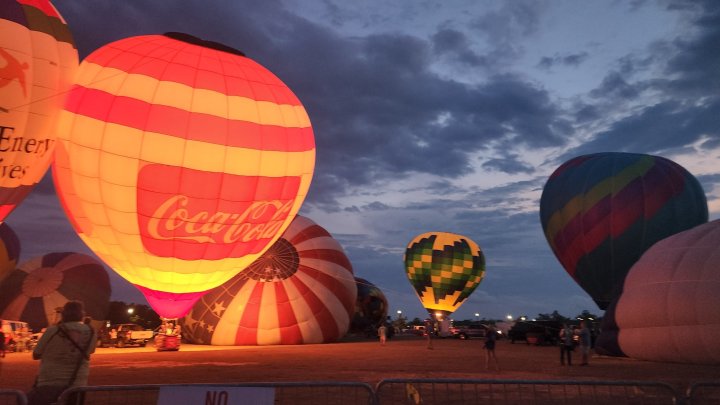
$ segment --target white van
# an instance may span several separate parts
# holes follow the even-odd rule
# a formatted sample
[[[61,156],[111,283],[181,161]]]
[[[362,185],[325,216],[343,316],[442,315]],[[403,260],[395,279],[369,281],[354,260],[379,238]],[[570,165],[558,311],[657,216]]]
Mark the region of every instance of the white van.
[[[5,336],[5,351],[15,351],[15,349],[21,346],[25,348],[31,336],[31,333],[27,322],[8,320],[2,319],[4,320],[0,320],[0,328]]]

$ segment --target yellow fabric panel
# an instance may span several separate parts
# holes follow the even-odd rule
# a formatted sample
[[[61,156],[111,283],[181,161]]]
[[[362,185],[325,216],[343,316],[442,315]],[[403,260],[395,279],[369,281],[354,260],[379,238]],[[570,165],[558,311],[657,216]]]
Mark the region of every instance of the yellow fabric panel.
[[[228,115],[228,108],[227,95],[218,92],[205,89],[197,89],[188,88],[192,93],[192,103],[190,111],[197,113],[201,113],[226,118]]]
[[[130,187],[133,195],[135,195],[135,187],[137,183],[137,174],[140,168],[140,161],[134,158],[108,153],[100,153],[99,160],[99,175],[102,180],[106,182],[121,186]]]
[[[260,118],[258,108],[255,100],[253,100],[243,97],[228,97],[228,109],[229,107],[228,115],[231,119],[257,123],[260,122]],[[286,123],[285,126],[289,126]]]
[[[151,132],[145,132],[142,141],[141,153],[139,158],[145,161],[175,166],[183,166],[183,160],[185,152],[186,140],[179,138]],[[122,142],[122,139],[114,139],[113,142]]]
[[[275,290],[270,284],[266,284],[263,290],[261,299],[260,312],[258,318],[258,326],[257,343],[260,345],[272,344],[280,340],[279,325],[277,302],[277,298]]]
[[[135,99],[150,100],[154,98],[158,81],[154,80],[147,76],[141,75],[130,75],[123,73],[119,74],[124,78],[121,88],[120,86],[117,91],[111,94],[118,96],[122,96]]]
[[[156,90],[151,102],[154,104],[166,106],[172,106],[184,110],[191,111],[193,99],[193,90],[187,86],[175,82],[165,81],[160,81],[147,77],[147,80],[152,80],[157,82]]]
[[[73,117],[72,122],[72,126],[68,127],[62,126],[63,130],[59,135],[64,139],[69,139],[73,144],[82,146],[87,148],[100,149],[103,140],[103,136],[99,136],[104,132],[106,122],[88,118],[83,116],[79,116],[65,112],[62,118],[64,121],[69,119],[69,115]]]
[[[140,130],[113,123],[107,123],[104,130],[102,138],[101,146],[104,153],[111,153],[121,156],[132,157],[136,157],[140,155],[142,147],[144,132]],[[77,116],[79,120],[96,120],[83,116]],[[120,142],[116,141],[119,139],[123,140]]]
[[[181,166],[186,167],[203,167],[204,171],[223,172],[226,159],[225,155],[226,147],[211,143],[194,141],[187,141],[187,145]]]
[[[102,201],[99,184],[96,178],[73,174],[73,185],[79,199],[81,197],[83,207],[96,204]]]

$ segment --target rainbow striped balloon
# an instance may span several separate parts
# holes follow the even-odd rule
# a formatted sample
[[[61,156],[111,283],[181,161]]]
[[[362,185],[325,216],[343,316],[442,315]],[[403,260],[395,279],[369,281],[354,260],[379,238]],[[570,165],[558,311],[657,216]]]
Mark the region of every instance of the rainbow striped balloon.
[[[549,178],[543,190],[540,203],[540,219],[547,241],[564,268],[595,301],[602,310],[606,308],[622,287],[622,283],[629,269],[649,247],[659,240],[708,221],[708,210],[705,194],[697,179],[681,166],[665,158],[642,154],[613,152],[580,156],[563,163]]]
[[[347,333],[355,308],[357,289],[351,265],[340,244],[324,229],[306,217],[297,215],[282,237],[260,258],[230,281],[205,295],[183,320],[183,337],[196,344],[228,345],[274,345],[320,343],[336,341]]]

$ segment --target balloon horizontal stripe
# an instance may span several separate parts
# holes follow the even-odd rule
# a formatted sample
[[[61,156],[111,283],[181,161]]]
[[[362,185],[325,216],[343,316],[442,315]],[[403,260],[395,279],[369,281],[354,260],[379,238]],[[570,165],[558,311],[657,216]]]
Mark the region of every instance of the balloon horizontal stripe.
[[[554,240],[556,234],[578,215],[584,215],[587,210],[592,209],[600,201],[610,195],[614,195],[626,187],[637,178],[642,176],[652,168],[653,160],[644,158],[636,163],[624,169],[615,175],[604,179],[593,186],[588,188],[584,193],[574,197],[570,200],[561,208],[554,211],[552,207],[548,207],[548,210],[553,213],[548,222],[546,228],[546,235],[548,235],[548,240]],[[547,187],[553,187],[549,181]]]
[[[595,249],[608,238],[619,236],[631,226],[638,221],[650,219],[672,198],[680,194],[684,187],[684,179],[678,172],[663,173],[661,168],[655,165],[641,178],[637,178],[627,184],[625,188],[618,190],[612,198],[607,197],[594,205],[583,214],[575,216],[552,240],[554,249],[559,252],[558,256],[563,265],[568,266],[568,272],[572,275],[579,259],[587,253]],[[648,200],[642,198],[643,187],[654,191],[653,199]]]
[[[65,110],[80,115],[142,131],[154,132],[184,139],[252,149],[286,151],[290,152],[311,150],[315,148],[312,128],[298,120],[292,121],[297,113],[290,108],[277,107],[281,113],[272,118],[270,111],[266,117],[246,116],[247,120],[220,117],[203,113],[192,112],[174,107],[155,104],[127,97],[116,96],[103,91],[78,87],[74,87],[67,99]],[[254,111],[262,111],[262,105],[258,105]],[[248,136],[244,134],[257,134],[262,136]],[[258,122],[248,121],[255,118]]]
[[[182,42],[163,36],[141,36],[113,42],[102,54],[96,52],[89,55],[84,61],[89,73],[101,69],[106,71],[96,79],[112,77],[112,70],[159,81],[180,84],[198,89],[204,89],[232,96],[238,96],[288,105],[302,105],[294,93],[279,79],[251,59]],[[85,84],[87,78],[85,74],[77,76],[80,84]]]

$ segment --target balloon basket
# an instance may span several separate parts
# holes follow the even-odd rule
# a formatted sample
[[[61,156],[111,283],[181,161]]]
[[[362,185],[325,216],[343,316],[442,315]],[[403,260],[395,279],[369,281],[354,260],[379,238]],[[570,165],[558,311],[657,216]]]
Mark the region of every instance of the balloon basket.
[[[178,351],[180,347],[180,337],[176,335],[172,335],[158,334],[155,338],[155,347],[158,352],[163,351]]]

